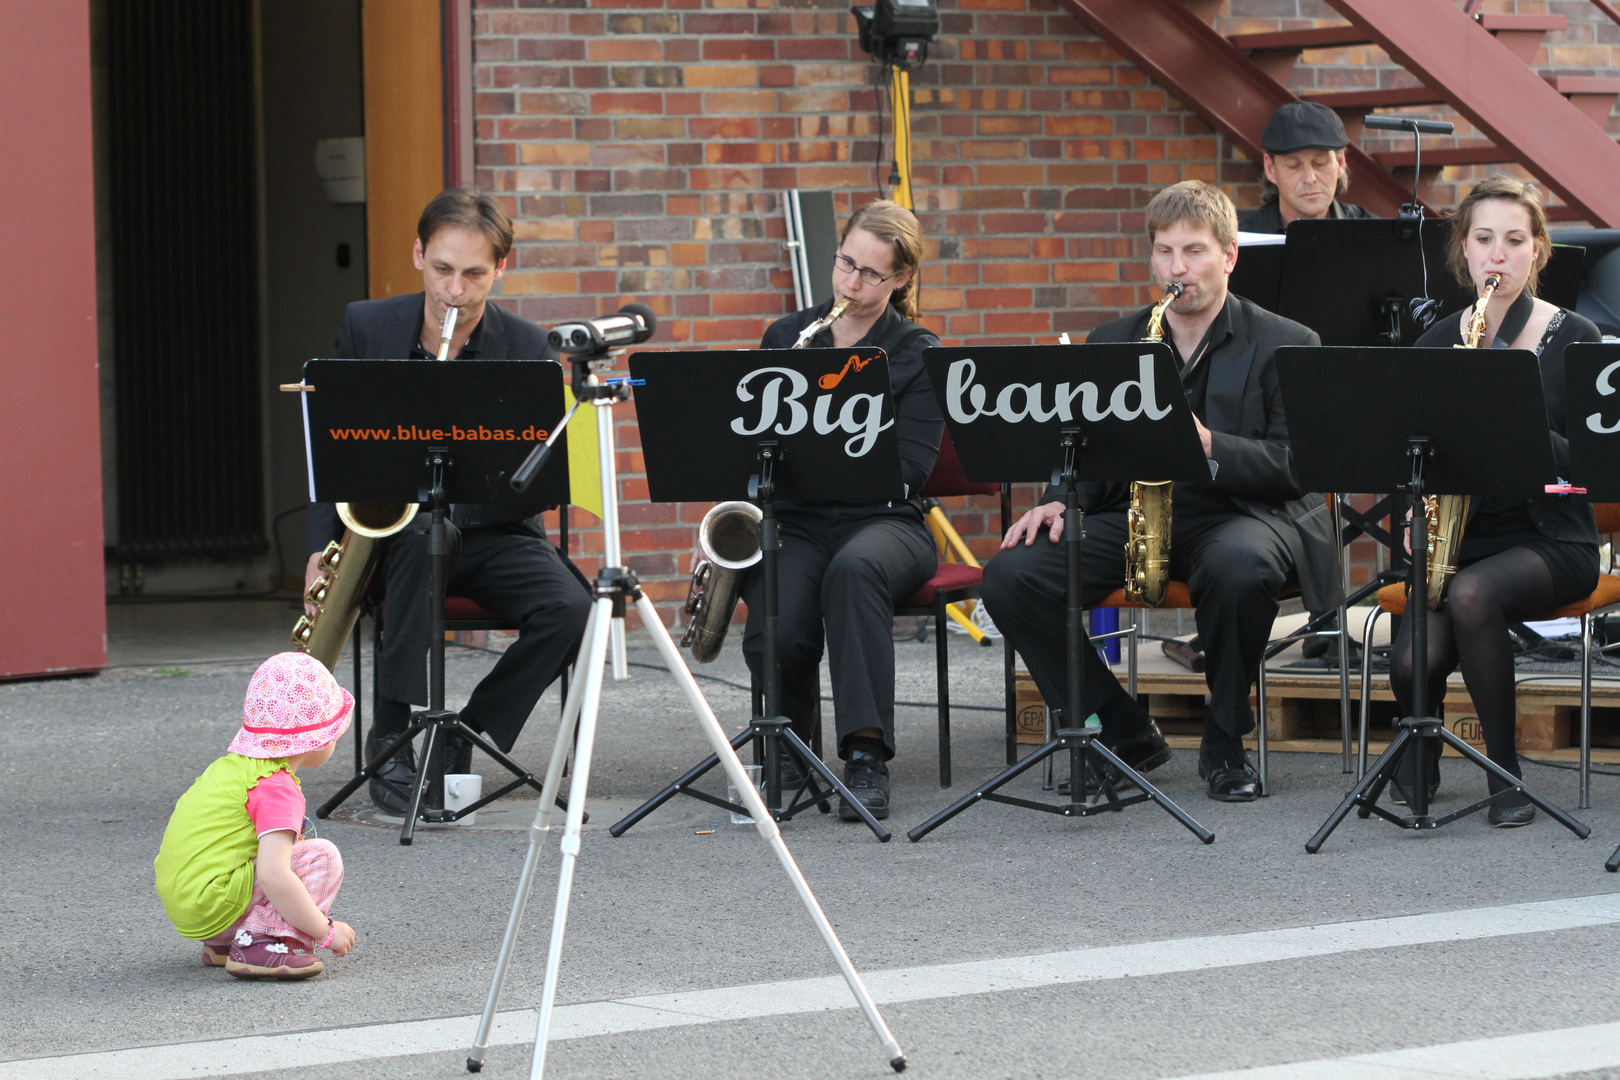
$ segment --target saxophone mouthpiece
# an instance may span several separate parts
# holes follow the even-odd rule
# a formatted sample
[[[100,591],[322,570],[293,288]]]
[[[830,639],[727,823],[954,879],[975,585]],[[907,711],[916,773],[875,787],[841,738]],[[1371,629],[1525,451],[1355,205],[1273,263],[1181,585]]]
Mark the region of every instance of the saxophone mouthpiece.
[[[1487,290],[1494,290],[1500,287],[1502,279],[1500,274],[1493,273],[1488,275],[1485,280],[1485,286]]]
[[[1173,281],[1166,284],[1165,288],[1165,292],[1172,300],[1180,297],[1184,291],[1184,287],[1182,283],[1178,281]]]

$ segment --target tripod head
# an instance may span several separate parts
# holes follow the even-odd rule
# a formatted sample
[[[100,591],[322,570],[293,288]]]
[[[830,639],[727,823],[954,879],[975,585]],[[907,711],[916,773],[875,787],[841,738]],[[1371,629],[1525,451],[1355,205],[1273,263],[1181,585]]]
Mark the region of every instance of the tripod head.
[[[618,314],[577,322],[561,324],[549,331],[548,342],[553,348],[570,354],[572,391],[575,402],[547,440],[536,445],[513,475],[511,483],[514,490],[523,492],[544,466],[551,449],[581,405],[601,401],[613,402],[629,400],[631,380],[601,378],[615,364],[624,347],[648,340],[657,329],[657,316],[646,304],[633,303],[623,306]]]

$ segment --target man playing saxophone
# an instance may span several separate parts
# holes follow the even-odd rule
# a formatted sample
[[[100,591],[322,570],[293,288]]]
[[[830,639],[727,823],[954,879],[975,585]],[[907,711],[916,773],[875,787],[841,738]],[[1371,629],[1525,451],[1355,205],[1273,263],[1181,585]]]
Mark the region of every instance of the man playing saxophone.
[[[487,300],[502,273],[513,241],[513,224],[491,196],[472,190],[449,190],[432,199],[420,217],[413,261],[423,275],[423,292],[349,304],[336,340],[335,359],[545,359],[551,356],[544,329]],[[456,504],[450,512],[451,556],[446,595],[466,596],[519,628],[519,636],[475,689],[460,716],[503,750],[510,750],[541,693],[573,660],[592,601],[584,578],[546,538],[539,517],[494,504]],[[387,603],[384,636],[378,651],[378,698],[365,749],[368,759],[408,726],[412,704],[427,704],[426,658],[430,618],[427,602],[428,550],[425,513],[389,540],[384,571]],[[379,809],[405,814],[417,778],[413,748],[407,744],[371,779],[370,792]],[[344,531],[331,504],[313,504],[309,515],[306,589],[320,574],[319,553]],[[445,772],[468,772],[472,746],[452,734],[444,749]]]
[[[1241,738],[1255,727],[1248,696],[1285,587],[1299,583],[1310,607],[1331,608],[1338,602],[1332,531],[1322,496],[1302,494],[1295,477],[1273,355],[1278,346],[1319,344],[1316,333],[1227,292],[1227,280],[1237,260],[1236,213],[1226,194],[1201,181],[1185,181],[1159,192],[1145,210],[1152,278],[1163,287],[1179,283],[1182,292],[1163,312],[1164,341],[1173,348],[1209,468],[1209,479],[1175,484],[1169,575],[1187,584],[1208,658],[1206,678],[1211,698],[1205,718],[1198,770],[1212,800],[1249,802],[1259,796],[1258,779],[1246,756]],[[1062,708],[1066,698],[1063,503],[1052,490],[1008,531],[999,554],[988,562],[981,594],[996,624],[1021,653],[1047,702]],[[1144,773],[1163,764],[1171,754],[1155,721],[1124,689],[1093,648],[1083,649],[1085,701],[1102,721],[1102,740],[1129,765]],[[1085,603],[1094,604],[1121,586],[1124,577],[1128,484],[1081,484],[1086,540],[1082,548]],[[1145,309],[1096,327],[1089,342],[1123,342],[1143,339],[1153,309]]]

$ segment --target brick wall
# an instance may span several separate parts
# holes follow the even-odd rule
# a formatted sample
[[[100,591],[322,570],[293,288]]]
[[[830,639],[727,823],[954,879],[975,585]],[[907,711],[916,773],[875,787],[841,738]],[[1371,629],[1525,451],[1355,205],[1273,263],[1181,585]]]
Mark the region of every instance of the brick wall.
[[[773,5],[770,0],[477,0],[475,65],[478,182],[502,196],[518,227],[515,265],[504,278],[504,302],[539,322],[604,313],[633,298],[651,304],[663,321],[655,343],[668,347],[754,347],[767,323],[793,308],[780,199],[789,188],[835,189],[840,213],[887,190],[888,163],[878,159],[880,95],[843,0]],[[1259,201],[1259,167],[1050,0],[941,0],[941,32],[926,68],[913,78],[914,193],[927,244],[922,301],[925,323],[947,343],[1021,344],[1077,333],[1150,300],[1141,209],[1159,187],[1190,177],[1221,183],[1243,208]],[[684,595],[684,571],[693,528],[705,506],[648,504],[632,405],[618,423],[626,548],[656,601],[667,606]],[[1374,84],[1407,77],[1375,49],[1306,54],[1293,76],[1297,87]],[[1585,0],[1548,0],[1520,10],[1568,9],[1572,29],[1549,49],[1551,63],[1611,64],[1615,27],[1594,22]],[[1233,0],[1217,24],[1224,31],[1285,28],[1338,20],[1316,0]],[[953,519],[981,557],[995,550],[997,524],[991,500],[954,501]],[[593,518],[575,511],[576,553],[601,550]],[[1020,509],[1034,498],[1027,487],[1016,494]]]

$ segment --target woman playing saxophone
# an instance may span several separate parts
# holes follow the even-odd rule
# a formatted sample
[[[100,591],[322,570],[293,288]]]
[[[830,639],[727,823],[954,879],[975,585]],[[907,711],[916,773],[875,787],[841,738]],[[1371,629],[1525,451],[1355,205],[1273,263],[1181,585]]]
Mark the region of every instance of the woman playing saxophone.
[[[1461,509],[1468,527],[1446,559],[1458,567],[1440,608],[1428,618],[1429,701],[1443,701],[1446,677],[1460,666],[1483,730],[1488,757],[1510,773],[1519,776],[1511,625],[1588,596],[1598,583],[1597,535],[1593,511],[1564,496],[1543,495],[1527,499],[1476,496]],[[1551,254],[1545,213],[1534,188],[1513,178],[1496,175],[1474,187],[1454,216],[1448,260],[1459,281],[1479,292],[1480,302],[1429,329],[1416,343],[1423,347],[1526,348],[1539,357],[1555,460],[1562,475],[1568,475],[1568,443],[1565,433],[1563,351],[1569,343],[1600,340],[1599,330],[1586,318],[1535,297],[1537,281]],[[1400,708],[1409,709],[1413,671],[1410,622],[1404,622],[1395,643],[1390,677]],[[1514,792],[1491,804],[1489,822],[1499,828],[1526,825],[1534,818],[1534,807]],[[1400,801],[1417,780],[1408,767],[1393,786]],[[1438,784],[1438,762],[1433,760],[1427,781],[1432,791]],[[1494,776],[1489,779],[1492,795],[1507,788]]]

